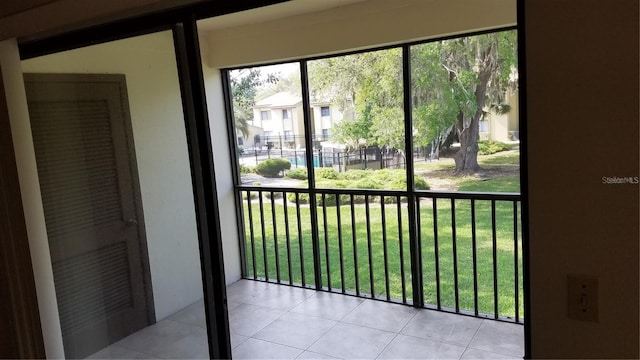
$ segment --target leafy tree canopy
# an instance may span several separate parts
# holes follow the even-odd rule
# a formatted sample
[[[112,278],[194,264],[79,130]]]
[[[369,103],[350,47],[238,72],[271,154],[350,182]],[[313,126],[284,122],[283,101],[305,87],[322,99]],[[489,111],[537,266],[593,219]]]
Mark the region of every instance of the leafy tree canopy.
[[[312,98],[327,100],[338,107],[346,115],[343,121],[334,125],[332,132],[334,140],[352,147],[357,147],[364,144],[371,145],[389,146],[400,150],[404,149],[403,105],[402,83],[397,80],[402,79],[402,58],[400,49],[389,49],[313,61],[309,63],[310,90]]]
[[[249,135],[249,122],[253,120],[253,108],[258,88],[266,84],[274,84],[278,82],[279,78],[276,74],[270,74],[262,76],[260,68],[246,68],[237,70],[230,71],[230,84],[235,128],[239,131],[246,137]]]
[[[504,113],[510,110],[504,99],[506,90],[517,88],[517,55],[515,31],[505,31],[420,44],[411,47],[412,107],[414,141],[417,146],[433,145],[440,146],[447,134],[455,130],[465,156],[462,160],[460,170],[477,170],[477,148],[479,120],[486,115],[487,108],[496,113]],[[355,147],[364,142],[368,145],[390,146],[402,151],[404,147],[404,137],[402,56],[401,49],[384,50],[318,60],[309,62],[310,83],[312,96],[327,99],[344,111],[352,109],[354,114],[333,127],[333,133],[336,141]]]

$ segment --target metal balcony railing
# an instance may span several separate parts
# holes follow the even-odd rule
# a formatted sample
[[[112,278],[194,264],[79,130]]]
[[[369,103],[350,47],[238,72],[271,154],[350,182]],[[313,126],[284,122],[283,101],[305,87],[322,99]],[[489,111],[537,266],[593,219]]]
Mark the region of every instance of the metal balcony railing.
[[[311,201],[310,189],[238,186],[237,190],[242,202],[242,229],[243,273],[245,278],[304,287],[480,317],[519,323],[523,323],[522,243],[520,213],[520,195],[516,193],[490,193],[340,189],[314,189],[315,201]],[[316,205],[312,212],[310,202]]]

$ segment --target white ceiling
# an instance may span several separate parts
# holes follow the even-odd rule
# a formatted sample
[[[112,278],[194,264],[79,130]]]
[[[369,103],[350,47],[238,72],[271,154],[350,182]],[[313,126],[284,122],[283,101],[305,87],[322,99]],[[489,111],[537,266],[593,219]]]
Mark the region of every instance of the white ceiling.
[[[292,0],[283,3],[230,14],[202,20],[197,23],[200,30],[214,30],[264,22],[303,14],[316,12],[362,2],[368,0]]]

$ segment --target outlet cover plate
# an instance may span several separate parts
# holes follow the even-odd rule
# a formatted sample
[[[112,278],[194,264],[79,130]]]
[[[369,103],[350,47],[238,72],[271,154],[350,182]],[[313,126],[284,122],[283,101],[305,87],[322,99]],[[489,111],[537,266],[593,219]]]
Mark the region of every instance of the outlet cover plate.
[[[584,321],[598,322],[599,295],[598,280],[596,277],[584,275],[568,275],[567,279],[568,313],[568,317],[572,319]]]

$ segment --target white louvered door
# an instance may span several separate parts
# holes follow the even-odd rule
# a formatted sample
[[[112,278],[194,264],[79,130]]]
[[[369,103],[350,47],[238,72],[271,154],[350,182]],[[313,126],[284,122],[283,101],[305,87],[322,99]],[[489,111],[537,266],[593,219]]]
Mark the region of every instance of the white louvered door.
[[[151,296],[138,187],[124,76],[116,75],[54,75],[32,74],[25,77],[30,116],[47,229],[53,266],[53,271],[66,357],[71,358],[84,357],[146,326],[153,321]]]

